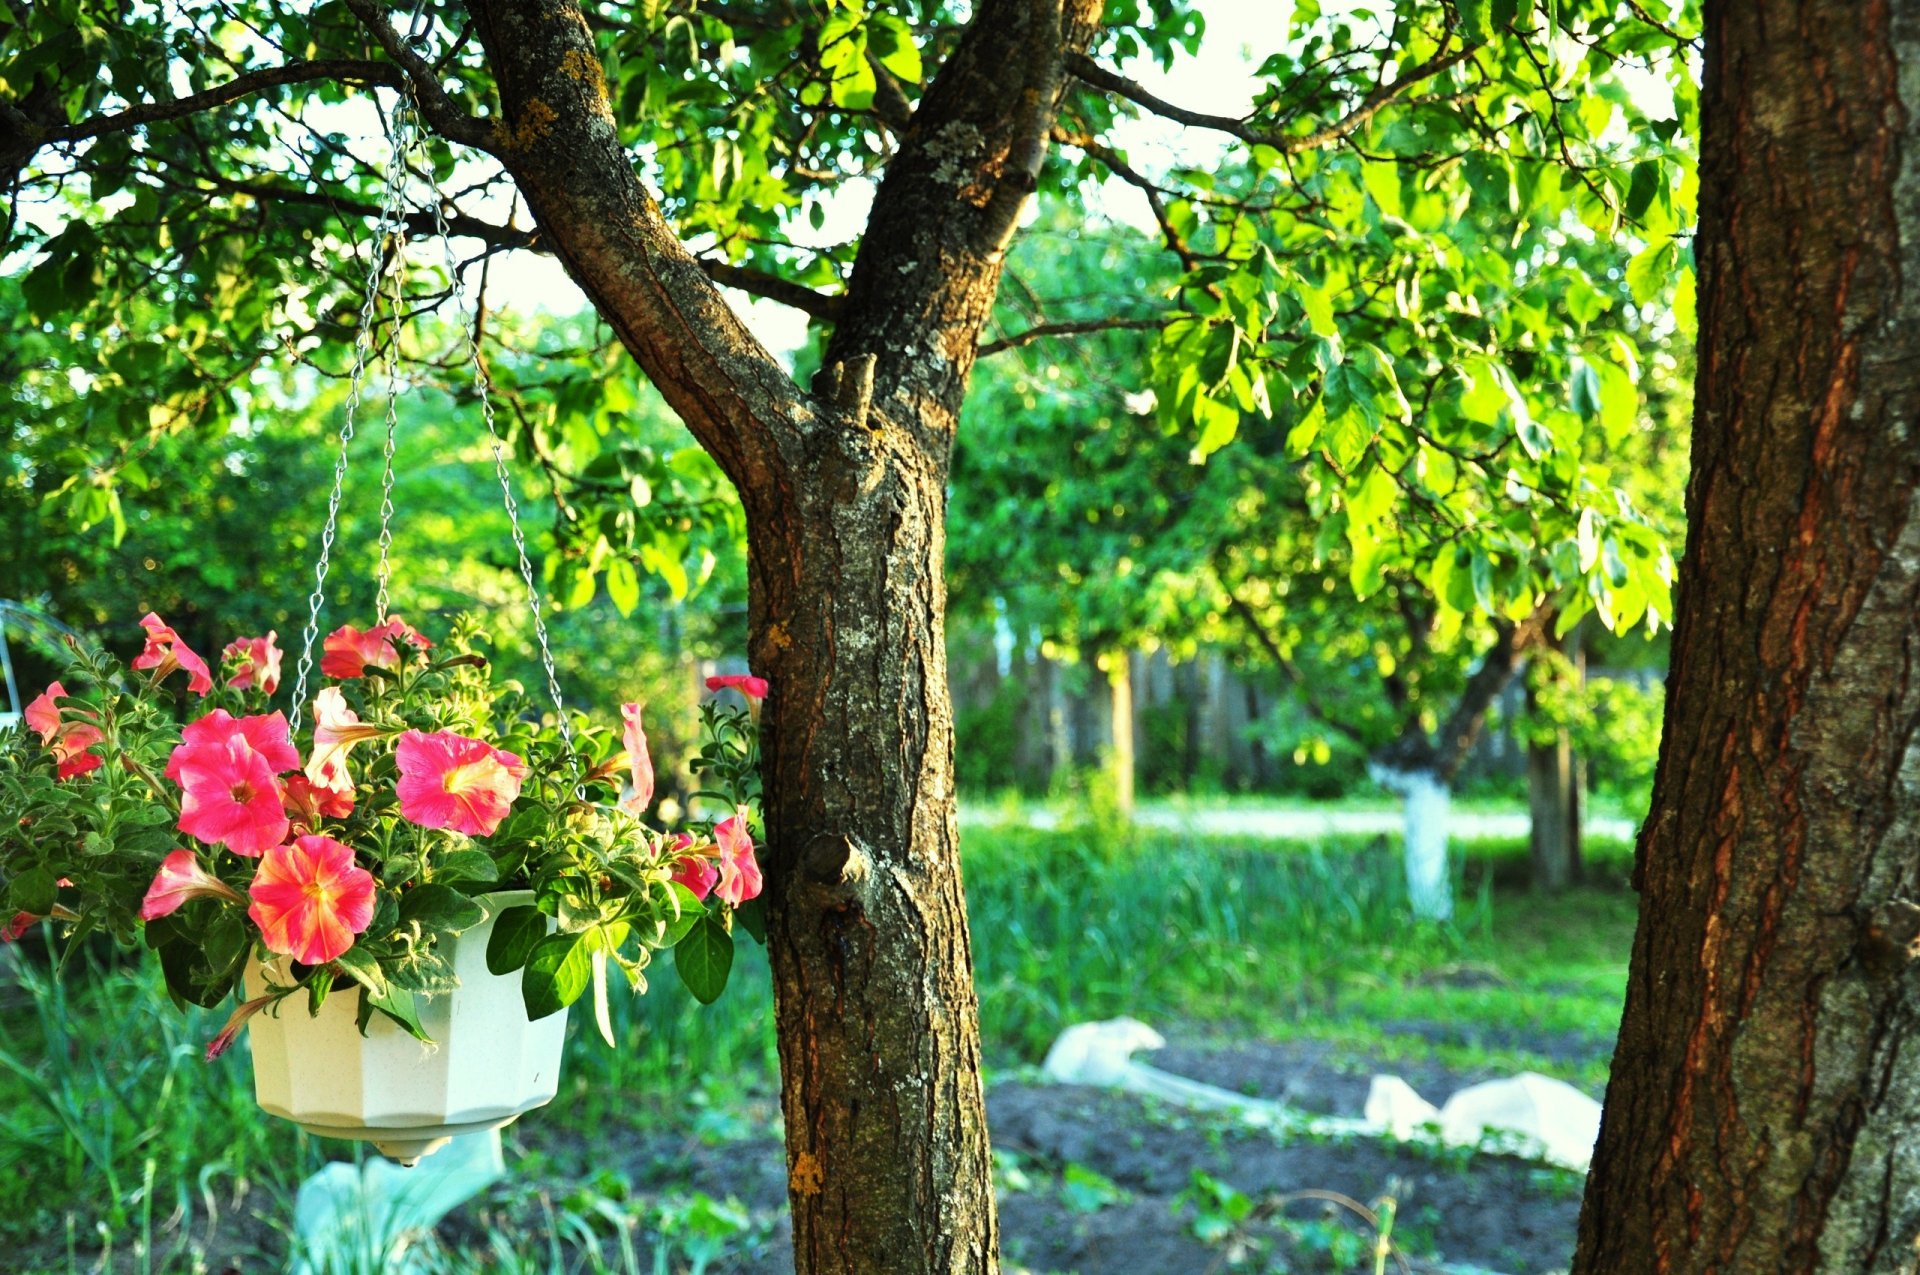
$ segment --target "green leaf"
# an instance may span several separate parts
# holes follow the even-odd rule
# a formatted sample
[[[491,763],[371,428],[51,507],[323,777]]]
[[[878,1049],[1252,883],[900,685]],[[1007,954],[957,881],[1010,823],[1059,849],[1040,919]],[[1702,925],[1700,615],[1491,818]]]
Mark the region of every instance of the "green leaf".
[[[910,83],[917,83],[922,79],[923,69],[920,53],[913,40],[911,30],[903,20],[894,14],[882,13],[874,16],[868,24],[870,46],[879,63],[892,74]]]
[[[1204,459],[1231,441],[1237,432],[1240,421],[1240,412],[1232,405],[1219,402],[1203,394],[1195,398],[1193,406],[1195,422],[1199,429],[1199,436],[1194,447],[1195,460]]]
[[[594,997],[594,1016],[596,1025],[605,1043],[611,1048],[617,1045],[610,1019],[606,976],[607,954],[603,951],[596,951],[591,955],[592,982]]]
[[[470,848],[453,851],[439,857],[434,867],[434,875],[438,881],[467,881],[479,883],[493,883],[499,881],[499,868],[491,854]]]
[[[763,947],[766,943],[765,912],[765,899],[763,894],[747,901],[738,907],[735,912],[736,922]]]
[[[458,933],[479,924],[486,916],[485,909],[467,896],[446,885],[424,884],[413,888],[402,895],[399,914],[402,922],[416,921],[426,930]]]
[[[1638,163],[1633,168],[1625,206],[1627,216],[1637,222],[1644,218],[1659,190],[1662,173],[1661,161],[1649,159]]]
[[[431,1044],[431,1038],[424,1029],[420,1021],[417,1007],[413,993],[407,989],[390,985],[384,993],[378,994],[369,991],[364,993],[365,1005],[384,1014],[416,1039]]]
[[[1458,10],[1462,35],[1469,41],[1479,43],[1491,40],[1493,35],[1492,0],[1458,0]]]
[[[1676,274],[1679,258],[1679,248],[1674,240],[1668,239],[1650,246],[1634,256],[1627,265],[1626,277],[1630,292],[1638,303],[1647,304],[1661,296]]]
[[[505,909],[496,917],[486,950],[486,964],[490,972],[497,976],[505,975],[524,966],[534,948],[548,933],[549,918],[532,905],[522,905]]]
[[[624,557],[617,557],[608,561],[606,569],[606,584],[609,597],[616,609],[624,616],[630,615],[638,605],[640,592],[637,574],[632,562]]]
[[[389,984],[376,959],[360,946],[354,946],[335,958],[332,964],[372,995],[377,996],[388,992]]]
[[[538,941],[526,962],[522,983],[523,1000],[529,1017],[536,1020],[568,1007],[585,992],[591,981],[594,945],[588,932],[551,934]]]
[[[732,937],[721,924],[709,915],[702,914],[699,921],[673,949],[676,971],[695,998],[703,1004],[712,1004],[726,987],[733,959]]]

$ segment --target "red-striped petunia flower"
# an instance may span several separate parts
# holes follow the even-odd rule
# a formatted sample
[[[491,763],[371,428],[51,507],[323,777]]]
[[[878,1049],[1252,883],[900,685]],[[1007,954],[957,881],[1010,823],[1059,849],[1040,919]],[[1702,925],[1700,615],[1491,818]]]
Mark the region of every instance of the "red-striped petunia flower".
[[[182,642],[175,631],[164,623],[155,613],[150,612],[139,621],[146,634],[146,644],[141,654],[132,661],[131,667],[136,670],[155,669],[154,680],[158,683],[177,669],[184,669],[189,675],[188,690],[203,696],[211,691],[213,684],[210,670],[206,662]]]
[[[194,898],[215,897],[238,903],[244,901],[237,892],[206,870],[195,853],[186,849],[177,849],[164,859],[141,905],[140,915],[143,920],[151,920],[170,914]]]
[[[272,764],[237,731],[226,741],[182,746],[176,750],[167,768],[184,790],[178,828],[204,842],[223,844],[236,854],[257,858],[286,839],[289,827]]]
[[[277,998],[273,994],[268,994],[245,1002],[235,1009],[221,1030],[209,1043],[205,1053],[205,1061],[211,1063],[228,1050],[237,1038],[240,1030],[250,1018]]]
[[[323,642],[323,654],[320,670],[323,676],[341,679],[352,679],[364,677],[369,666],[385,669],[397,669],[401,661],[385,626],[377,626],[363,631],[350,624],[342,626],[326,636]]]
[[[39,734],[43,743],[55,757],[59,779],[64,779],[89,772],[103,764],[103,758],[88,750],[105,737],[98,728],[84,721],[67,720],[55,701],[68,695],[61,683],[56,681],[41,695],[27,705],[23,715],[28,726]]]
[[[623,739],[627,752],[633,791],[620,803],[623,807],[636,813],[643,811],[651,804],[655,790],[655,778],[647,739],[641,721],[641,704],[629,701],[621,706],[624,724]]]
[[[395,753],[400,776],[396,785],[402,817],[422,827],[451,829],[472,836],[490,836],[505,817],[528,771],[520,757],[480,741],[445,730],[427,734],[411,729],[401,736]]]
[[[306,835],[287,845],[272,847],[261,860],[249,890],[249,915],[260,929],[267,949],[309,966],[335,959],[354,945],[355,937],[369,925],[375,909],[373,876],[355,863],[351,849],[326,835]]]
[[[723,675],[710,677],[706,681],[707,690],[716,692],[726,688],[736,689],[751,701],[763,700],[769,692],[769,683],[765,678],[749,675]]]
[[[756,859],[745,806],[736,807],[736,813],[715,827],[714,832],[719,851],[718,871],[719,879],[714,891],[719,898],[736,907],[760,894],[763,888],[762,873]]]
[[[342,791],[315,784],[305,773],[288,775],[281,783],[282,804],[295,831],[305,833],[317,830],[320,818],[343,818],[351,813],[355,804],[355,796],[350,782]]]
[[[271,695],[277,690],[280,681],[282,654],[276,643],[277,631],[270,631],[263,637],[239,638],[228,644],[222,651],[222,667],[230,669],[227,684],[234,689],[258,689],[262,694]]]

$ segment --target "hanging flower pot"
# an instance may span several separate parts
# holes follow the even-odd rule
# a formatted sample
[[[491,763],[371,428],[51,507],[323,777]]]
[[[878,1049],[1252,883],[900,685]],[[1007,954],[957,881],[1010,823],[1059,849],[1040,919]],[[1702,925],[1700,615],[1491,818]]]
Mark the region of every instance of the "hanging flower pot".
[[[557,1090],[566,1025],[565,1011],[536,1020],[528,1018],[518,974],[496,975],[486,967],[486,949],[501,911],[534,903],[530,890],[481,896],[488,918],[451,940],[445,953],[459,984],[451,990],[416,1000],[420,1027],[435,1043],[427,1045],[386,1015],[373,1016],[361,1032],[355,997],[328,997],[315,1015],[299,1000],[283,1001],[275,1013],[258,1013],[248,1023],[257,1101],[263,1109],[321,1136],[372,1142],[383,1154],[409,1165],[455,1136],[499,1127],[552,1099]],[[287,957],[251,963],[244,984],[248,997],[262,996],[270,984],[290,981]]]
[[[699,760],[708,792],[732,794],[735,802],[671,834],[644,821],[654,782],[638,704],[624,706],[622,730],[530,711],[518,683],[495,684],[474,623],[458,620],[442,646],[394,617],[366,631],[344,625],[327,637],[307,729],[268,707],[279,684],[272,638],[231,644],[217,672],[156,616],[146,617],[146,650],[125,669],[108,656],[76,654],[74,674],[29,705],[26,731],[0,733],[0,918],[0,941],[44,920],[145,941],[179,1001],[213,1008],[237,992],[241,1002],[207,1049],[210,1062],[249,1029],[261,1107],[323,1136],[365,1140],[409,1164],[457,1134],[501,1126],[556,1094],[568,1006],[591,990],[599,1030],[613,1044],[606,994],[610,965],[641,991],[654,952],[677,947],[675,968],[703,1002],[725,985],[736,915],[753,931],[761,879],[749,823],[757,753],[750,712],[709,702]]]

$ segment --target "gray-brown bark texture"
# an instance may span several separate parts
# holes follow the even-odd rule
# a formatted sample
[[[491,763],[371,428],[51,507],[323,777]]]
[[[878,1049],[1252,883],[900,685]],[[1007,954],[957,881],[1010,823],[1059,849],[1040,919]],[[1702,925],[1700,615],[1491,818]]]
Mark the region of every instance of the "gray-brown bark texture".
[[[1920,1258],[1920,1065],[1914,960],[1920,893],[1920,626],[1920,437],[1920,14],[1913,5],[1748,0],[1707,5],[1701,228],[1702,329],[1688,516],[1663,750],[1635,876],[1643,895],[1622,1029],[1582,1220],[1576,1272],[1912,1272]]]
[[[1088,42],[1098,0],[984,0],[915,111],[882,183],[820,375],[803,391],[751,337],[667,226],[618,142],[590,33],[574,0],[471,0],[499,88],[502,114],[492,136],[552,245],[652,380],[741,490],[750,532],[750,662],[774,686],[763,724],[769,948],[774,977],[796,1264],[799,1272],[991,1272],[998,1246],[980,1071],[980,1044],[954,814],[951,714],[944,657],[944,523],[948,459],[965,385],[1020,209],[1031,192],[1064,82],[1064,56]]]

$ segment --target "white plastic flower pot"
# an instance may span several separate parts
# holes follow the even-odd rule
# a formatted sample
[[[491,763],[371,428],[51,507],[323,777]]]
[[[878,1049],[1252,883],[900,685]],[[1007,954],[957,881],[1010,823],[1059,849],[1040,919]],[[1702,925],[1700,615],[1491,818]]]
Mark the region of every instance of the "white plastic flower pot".
[[[434,1044],[423,1044],[381,1013],[373,1014],[364,1037],[355,1024],[360,997],[353,985],[338,985],[317,1016],[309,1015],[305,995],[297,993],[248,1021],[258,1102],[263,1109],[320,1136],[372,1142],[380,1152],[409,1166],[458,1135],[496,1128],[550,1101],[556,1093],[567,1021],[565,1011],[530,1022],[522,999],[520,970],[498,977],[486,969],[485,954],[494,921],[502,910],[534,901],[530,891],[484,895],[488,918],[452,941],[450,957],[460,985],[449,993],[417,1000],[420,1022]],[[249,968],[246,988],[251,997],[264,991],[263,975],[285,959]]]

